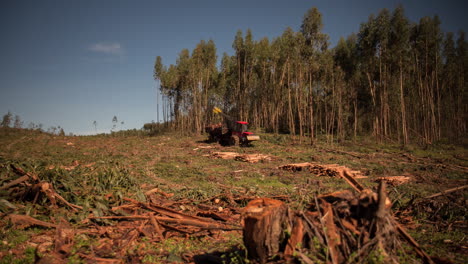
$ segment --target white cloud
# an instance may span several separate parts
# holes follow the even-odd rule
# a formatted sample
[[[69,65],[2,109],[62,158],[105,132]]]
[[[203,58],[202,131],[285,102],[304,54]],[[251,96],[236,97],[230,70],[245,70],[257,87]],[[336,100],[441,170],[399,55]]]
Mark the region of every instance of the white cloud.
[[[89,50],[96,52],[108,54],[122,54],[123,50],[122,45],[121,47],[120,43],[98,43],[91,45],[89,48]]]

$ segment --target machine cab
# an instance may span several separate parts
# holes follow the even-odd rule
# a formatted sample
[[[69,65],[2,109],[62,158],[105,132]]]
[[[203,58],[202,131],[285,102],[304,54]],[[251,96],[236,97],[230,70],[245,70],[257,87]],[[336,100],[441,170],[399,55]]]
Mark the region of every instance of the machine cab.
[[[234,129],[236,132],[240,132],[243,133],[247,131],[247,128],[248,122],[242,121],[237,121],[236,120]]]

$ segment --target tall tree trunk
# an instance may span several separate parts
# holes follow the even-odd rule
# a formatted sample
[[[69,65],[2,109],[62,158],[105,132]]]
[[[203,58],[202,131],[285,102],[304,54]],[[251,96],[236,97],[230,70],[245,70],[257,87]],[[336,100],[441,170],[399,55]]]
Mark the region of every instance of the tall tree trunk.
[[[408,143],[408,134],[406,124],[406,113],[404,97],[403,82],[403,71],[402,67],[403,67],[402,63],[402,59],[400,56],[400,62],[399,60],[400,68],[400,73],[399,71],[400,77],[400,103],[401,115],[402,131],[403,145],[407,145]]]
[[[313,75],[310,71],[309,76],[309,113],[310,125],[309,123],[310,129],[310,141],[311,145],[314,145],[315,130],[314,127],[315,126],[314,121],[314,115],[313,100],[314,96],[313,96],[312,77]]]

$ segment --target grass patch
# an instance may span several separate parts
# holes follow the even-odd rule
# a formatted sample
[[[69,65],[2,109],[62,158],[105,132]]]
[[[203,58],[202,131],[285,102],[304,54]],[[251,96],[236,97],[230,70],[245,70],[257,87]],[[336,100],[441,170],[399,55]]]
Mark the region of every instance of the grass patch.
[[[351,188],[341,179],[329,177],[318,177],[306,172],[293,173],[276,169],[282,164],[304,162],[345,165],[370,177],[359,181],[368,188],[374,188],[378,185],[372,180],[379,176],[410,175],[411,183],[389,188],[391,199],[395,202],[394,209],[404,208],[412,199],[417,200],[445,189],[466,184],[466,174],[460,167],[468,166],[467,151],[464,147],[445,144],[435,144],[425,149],[411,145],[404,147],[397,144],[378,144],[370,140],[363,139],[355,143],[348,141],[330,144],[319,140],[312,146],[306,138],[301,145],[298,140],[293,141],[288,135],[260,134],[261,138],[253,147],[222,147],[217,144],[202,143],[206,136],[195,136],[189,137],[164,134],[151,137],[118,135],[111,136],[59,137],[28,131],[19,131],[4,133],[0,128],[0,186],[17,178],[8,165],[14,164],[38,176],[41,180],[50,182],[58,193],[70,202],[84,207],[83,211],[76,213],[64,208],[52,211],[46,199],[39,199],[33,206],[30,200],[12,198],[8,192],[0,192],[0,199],[7,201],[0,203],[0,210],[5,213],[29,214],[45,221],[64,218],[76,226],[91,213],[97,216],[107,214],[112,207],[121,205],[124,197],[145,201],[144,191],[156,187],[165,192],[174,194],[172,201],[192,199],[195,204],[205,202],[215,196],[222,196],[226,193],[252,197],[257,196],[273,197],[284,194],[290,198],[292,207],[300,209],[313,202],[316,195]],[[144,246],[148,253],[142,261],[147,263],[179,261],[187,251],[197,254],[212,254],[207,249],[223,251],[222,258],[227,263],[245,263],[245,253],[238,247],[242,243],[240,234],[236,233],[216,240],[199,238],[182,240],[170,239],[164,243],[152,243],[142,240],[139,247],[131,248],[128,255],[137,254]],[[465,232],[458,229],[447,230],[423,228],[427,231],[418,230],[413,233],[418,242],[434,254],[442,256],[446,254],[456,262],[462,263],[463,254],[454,246],[461,241]],[[1,241],[8,241],[0,246],[0,251],[4,254],[3,263],[14,263],[14,255],[5,254],[13,248],[19,248],[27,254],[22,263],[29,263],[31,253],[27,246],[28,241],[38,233],[34,229],[22,230],[10,229],[6,224],[2,226]],[[271,162],[249,164],[233,160],[213,159],[209,155],[215,151],[235,151],[241,153],[259,153],[274,156]],[[86,236],[77,236],[69,263],[81,263],[76,254],[89,252],[96,241]],[[442,221],[461,221],[465,211],[452,209],[437,212]],[[433,213],[414,213],[415,222],[424,223]],[[466,200],[466,191],[456,197]],[[108,225],[113,223],[103,221],[96,224]],[[239,207],[245,206],[246,201],[241,201]],[[375,262],[379,262],[379,256],[375,255]],[[448,239],[455,243],[445,243]],[[10,208],[10,204],[17,209]]]

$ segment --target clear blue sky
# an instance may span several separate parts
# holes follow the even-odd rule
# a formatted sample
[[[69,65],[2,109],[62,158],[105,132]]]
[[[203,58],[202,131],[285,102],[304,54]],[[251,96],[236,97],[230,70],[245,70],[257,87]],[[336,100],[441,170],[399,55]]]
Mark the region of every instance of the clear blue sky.
[[[213,39],[217,47],[218,60],[223,52],[233,55],[232,42],[237,30],[251,29],[256,40],[267,36],[271,39],[280,35],[288,26],[298,31],[304,14],[314,5],[323,13],[324,32],[329,34],[332,45],[341,37],[358,31],[360,23],[365,22],[371,13],[375,14],[382,8],[394,9],[401,1],[408,16],[414,23],[424,16],[440,15],[443,31],[468,30],[466,15],[467,4],[462,1],[447,1],[322,0],[310,1],[294,0],[243,0],[229,1],[215,0],[211,1],[201,0],[134,1],[100,0],[94,1],[2,0],[0,6],[0,116],[4,115],[9,110],[23,119],[26,126],[29,122],[42,123],[46,129],[51,126],[62,126],[67,133],[84,134],[94,133],[93,120],[97,121],[99,132],[108,132],[112,126],[112,117],[117,115],[119,122],[124,121],[123,129],[141,128],[144,123],[156,119],[156,84],[153,78],[153,68],[155,57],[160,55],[166,65],[174,63],[179,52],[185,48],[192,50],[200,40]]]

